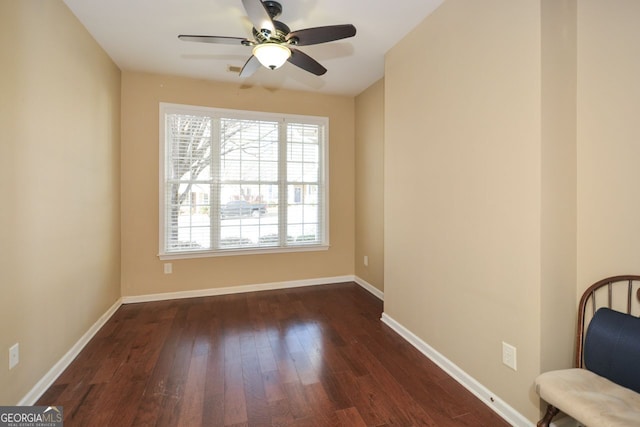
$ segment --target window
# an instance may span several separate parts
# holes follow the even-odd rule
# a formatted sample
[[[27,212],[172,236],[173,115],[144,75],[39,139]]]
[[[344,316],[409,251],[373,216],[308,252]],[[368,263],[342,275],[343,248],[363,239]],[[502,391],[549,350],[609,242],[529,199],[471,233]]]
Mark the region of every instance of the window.
[[[160,146],[161,160],[160,183],[160,257],[164,259],[283,251],[318,250],[328,248],[327,181],[327,118],[215,109],[161,103],[160,108]]]

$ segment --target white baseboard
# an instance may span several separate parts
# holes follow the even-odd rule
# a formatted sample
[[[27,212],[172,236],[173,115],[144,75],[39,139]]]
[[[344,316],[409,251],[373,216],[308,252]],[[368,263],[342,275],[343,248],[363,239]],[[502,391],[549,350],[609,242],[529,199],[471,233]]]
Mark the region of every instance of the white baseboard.
[[[484,386],[448,359],[391,317],[383,312],[381,320],[427,357],[435,363],[449,375],[467,389],[499,415],[513,426],[520,427],[530,427],[534,424],[505,402],[499,398]]]
[[[292,288],[309,286],[324,285],[328,284],[355,281],[355,277],[351,275],[323,278],[297,280],[293,281],[277,282],[258,284],[233,286],[220,288],[214,288],[153,294],[133,296],[123,296],[121,301],[125,304],[188,298],[212,296],[251,292]]]
[[[54,382],[78,355],[87,344],[93,337],[111,317],[123,303],[119,298],[89,329],[71,348],[36,384],[18,403],[18,406],[32,406]]]
[[[383,301],[384,301],[384,292],[380,290],[363,279],[357,276],[355,276],[354,281],[366,290],[368,291],[379,299]]]

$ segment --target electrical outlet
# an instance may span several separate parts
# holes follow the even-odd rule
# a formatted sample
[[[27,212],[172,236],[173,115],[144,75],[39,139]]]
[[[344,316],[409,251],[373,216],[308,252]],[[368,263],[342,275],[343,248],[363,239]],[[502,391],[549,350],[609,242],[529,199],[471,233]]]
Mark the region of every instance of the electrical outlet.
[[[13,369],[19,362],[19,344],[17,343],[15,344],[9,348],[9,369]]]
[[[517,351],[515,347],[507,343],[502,342],[502,361],[505,365],[509,367],[515,371],[517,371]]]
[[[364,266],[368,266],[369,265],[369,261],[368,256],[365,255],[364,257],[363,264],[364,262]]]
[[[172,272],[172,263],[165,263],[164,266],[164,274],[171,274]]]

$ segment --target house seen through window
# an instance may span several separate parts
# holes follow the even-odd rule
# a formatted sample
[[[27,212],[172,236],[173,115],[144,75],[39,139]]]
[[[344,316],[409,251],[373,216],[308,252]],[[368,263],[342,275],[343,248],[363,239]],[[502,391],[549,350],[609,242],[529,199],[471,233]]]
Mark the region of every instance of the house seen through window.
[[[327,249],[328,241],[327,235],[326,160],[328,119],[320,117],[296,116],[186,106],[162,103],[160,107],[161,132],[160,147],[162,168],[160,174],[160,257],[207,256],[276,251]]]

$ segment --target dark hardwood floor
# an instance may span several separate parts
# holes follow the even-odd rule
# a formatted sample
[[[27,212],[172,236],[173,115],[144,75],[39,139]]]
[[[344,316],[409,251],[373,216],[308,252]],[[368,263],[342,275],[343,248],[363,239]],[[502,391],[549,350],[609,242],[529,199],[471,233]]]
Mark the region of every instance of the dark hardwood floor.
[[[137,304],[123,305],[97,334],[76,359],[38,401],[37,405],[63,405],[65,426],[381,426],[509,426],[502,419],[381,322],[382,302],[354,283]]]

